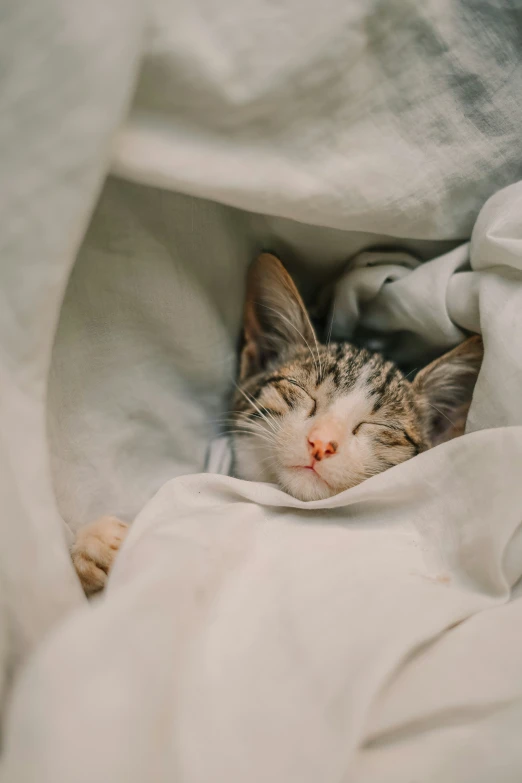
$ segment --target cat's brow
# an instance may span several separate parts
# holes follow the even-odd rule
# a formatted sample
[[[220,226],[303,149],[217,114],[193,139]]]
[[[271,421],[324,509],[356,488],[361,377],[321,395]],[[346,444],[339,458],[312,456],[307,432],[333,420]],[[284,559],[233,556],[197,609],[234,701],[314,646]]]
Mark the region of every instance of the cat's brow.
[[[285,381],[290,383],[298,387],[304,391],[308,394],[305,388],[294,379],[290,378],[286,376],[279,375],[269,379],[265,382],[268,384],[279,383],[277,382]]]

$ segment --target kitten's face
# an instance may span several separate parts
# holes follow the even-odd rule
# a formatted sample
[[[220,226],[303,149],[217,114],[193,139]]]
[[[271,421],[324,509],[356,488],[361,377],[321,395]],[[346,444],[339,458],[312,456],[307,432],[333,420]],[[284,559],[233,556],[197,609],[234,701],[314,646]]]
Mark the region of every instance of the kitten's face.
[[[316,500],[338,493],[385,469],[408,459],[427,447],[411,386],[391,363],[345,344],[309,350],[301,348],[289,352],[288,357],[266,372],[252,377],[243,387],[246,397],[239,392],[235,399],[236,427],[246,432],[234,434],[234,446],[238,476],[277,483],[291,494],[303,500]]]
[[[264,254],[253,267],[250,275],[245,317],[245,339],[239,387],[234,399],[232,432],[236,475],[251,480],[272,482],[301,500],[323,499],[349,488],[371,476],[408,459],[438,442],[453,436],[444,425],[468,407],[482,355],[482,345],[476,337],[424,369],[411,384],[395,366],[378,355],[344,344],[326,346],[318,344],[303,304],[291,280],[278,260]]]

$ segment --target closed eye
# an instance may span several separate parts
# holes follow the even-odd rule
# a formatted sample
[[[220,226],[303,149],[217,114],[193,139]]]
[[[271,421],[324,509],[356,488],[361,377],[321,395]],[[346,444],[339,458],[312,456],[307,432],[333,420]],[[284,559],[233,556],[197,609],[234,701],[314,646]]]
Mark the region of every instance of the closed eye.
[[[401,427],[385,423],[372,421],[362,421],[353,429],[353,434],[356,435],[361,426],[366,425],[370,425],[384,427],[396,431],[401,432],[406,435],[405,431]]]
[[[278,383],[282,381],[285,381],[299,388],[311,399],[313,404],[312,409],[308,416],[310,418],[315,414],[317,406],[317,400],[299,383],[295,379],[289,378],[285,376],[278,376],[271,379],[267,383]]]
[[[420,445],[408,432],[398,425],[394,425],[381,422],[367,421],[362,421],[354,428],[353,432],[354,436],[362,425],[371,425],[383,427],[401,433],[406,440],[414,447],[416,454],[420,453]]]
[[[317,406],[317,400],[300,384],[296,381],[292,379],[286,379],[290,383],[296,386],[306,393],[305,394],[312,400],[312,408],[308,416],[309,419],[314,416],[316,412]]]

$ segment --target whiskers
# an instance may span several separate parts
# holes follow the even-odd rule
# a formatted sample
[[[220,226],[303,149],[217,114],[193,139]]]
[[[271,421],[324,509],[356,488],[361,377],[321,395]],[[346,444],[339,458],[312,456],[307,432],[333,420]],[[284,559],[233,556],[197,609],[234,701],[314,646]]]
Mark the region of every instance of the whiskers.
[[[234,383],[236,388],[245,399],[256,411],[266,423],[269,428],[273,433],[277,433],[280,429],[280,424],[274,416],[265,408],[260,407],[253,396],[249,394],[235,382]]]
[[[227,419],[223,419],[217,422],[223,427],[223,434],[228,435],[235,434],[237,435],[254,436],[262,440],[268,444],[274,445],[275,441],[274,433],[268,430],[262,425],[240,415]]]
[[[253,419],[250,411],[240,411],[234,412],[213,421],[219,423],[224,429],[226,434],[232,434],[248,436],[254,436],[258,438],[268,445],[274,446],[276,442],[276,438],[280,431],[281,425],[274,416],[265,408],[259,405],[253,397],[236,383],[235,384],[236,388],[248,403],[250,408],[254,410],[259,419]]]
[[[455,426],[455,422],[446,415],[446,413],[438,408],[430,402],[427,400],[425,400],[426,403],[440,415],[444,417],[451,425],[453,427]]]
[[[323,372],[319,347],[319,346],[315,332],[312,328],[312,334],[315,344],[316,354],[314,355],[312,348],[302,332],[297,327],[290,319],[277,309],[269,306],[261,302],[256,302],[256,305],[264,308],[274,313],[283,321],[296,331],[308,349],[316,370],[318,377],[318,382],[323,378]]]
[[[334,320],[335,314],[335,300],[332,305],[332,310],[330,319],[330,323],[327,336],[326,347],[328,348],[330,347],[333,327]]]

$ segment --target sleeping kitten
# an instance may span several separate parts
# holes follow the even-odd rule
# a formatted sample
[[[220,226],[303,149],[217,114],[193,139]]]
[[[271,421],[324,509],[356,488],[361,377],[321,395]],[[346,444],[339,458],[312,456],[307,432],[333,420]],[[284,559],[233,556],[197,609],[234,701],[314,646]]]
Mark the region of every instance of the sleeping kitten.
[[[303,501],[322,499],[338,493],[441,442],[462,434],[483,354],[482,339],[474,336],[421,371],[411,383],[392,362],[346,343],[319,345],[304,305],[291,278],[277,258],[264,253],[251,268],[248,283],[244,326],[245,342],[240,361],[240,385],[233,398],[231,436],[237,478],[274,483]],[[85,593],[95,593],[104,587],[110,568],[129,526],[109,515],[79,529],[71,555]]]
[[[323,499],[343,491],[442,442],[463,433],[468,410],[483,354],[481,337],[472,337],[425,368],[410,382],[391,361],[347,343],[319,345],[304,305],[292,280],[278,259],[264,253],[252,267],[249,275],[244,325],[245,341],[240,363],[240,384],[233,400],[231,433],[235,462],[235,474],[238,478],[275,483],[290,494],[303,501]]]

